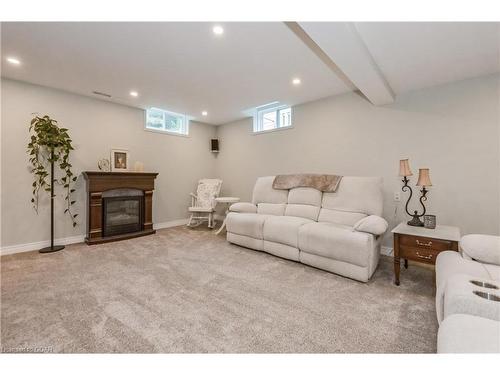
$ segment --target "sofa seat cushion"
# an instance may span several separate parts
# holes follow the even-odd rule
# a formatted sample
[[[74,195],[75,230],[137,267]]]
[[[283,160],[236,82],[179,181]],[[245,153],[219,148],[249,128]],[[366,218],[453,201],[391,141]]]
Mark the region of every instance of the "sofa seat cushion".
[[[436,285],[438,289],[444,288],[446,281],[456,274],[463,274],[484,279],[490,279],[490,276],[483,264],[468,259],[464,259],[457,251],[445,251],[437,255],[435,267],[436,271]]]
[[[326,222],[343,225],[352,226],[362,219],[367,217],[367,215],[363,213],[345,211],[323,208],[321,208],[320,211],[319,216],[317,221],[322,222]]]
[[[494,320],[500,321],[500,303],[492,303],[492,301],[483,298],[474,294],[474,291],[497,294],[497,290],[480,287],[475,285],[470,282],[472,280],[483,282],[487,282],[500,288],[500,282],[474,277],[464,274],[456,274],[447,280],[444,292],[443,319],[455,314],[462,314],[478,316]]]
[[[298,238],[299,228],[304,225],[310,223],[314,223],[313,221],[305,218],[290,216],[271,216],[264,222],[264,240],[283,244],[298,248]]]
[[[257,239],[263,239],[263,229],[264,223],[266,219],[273,216],[268,215],[264,215],[252,213],[237,213],[231,212],[227,214],[226,223],[226,228],[227,232],[251,237]]]
[[[320,208],[315,206],[310,205],[300,204],[287,204],[285,211],[285,216],[299,217],[309,219],[315,221],[317,220]]]
[[[286,204],[264,203],[258,203],[257,206],[257,214],[268,215],[283,216],[285,212],[286,206]]]
[[[486,280],[491,279],[490,274],[483,264],[468,259],[464,259],[457,251],[444,251],[439,253],[436,259],[435,269],[436,273],[436,310],[438,321],[440,324],[444,317],[444,295],[447,281],[456,275],[460,274],[467,275],[472,277]]]
[[[299,250],[308,253],[357,265],[358,266],[365,267],[369,265],[369,259],[370,250],[373,246],[373,235],[363,232],[359,232],[353,231],[352,227],[329,223],[321,223],[312,223],[301,226],[299,230]]]
[[[446,318],[441,324],[438,332],[437,349],[437,353],[500,353],[500,322],[476,316],[461,314],[455,314]]]
[[[500,266],[496,265],[488,264],[484,264],[484,267],[488,273],[489,277],[493,280],[500,280]]]

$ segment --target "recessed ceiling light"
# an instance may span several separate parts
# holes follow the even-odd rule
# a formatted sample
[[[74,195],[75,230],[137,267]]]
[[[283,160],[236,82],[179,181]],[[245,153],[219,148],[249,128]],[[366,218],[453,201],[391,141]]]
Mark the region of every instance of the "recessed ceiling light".
[[[214,26],[213,29],[212,28],[214,34],[218,35],[222,35],[224,32],[224,31],[223,27],[219,26]]]
[[[208,112],[206,111],[202,111],[202,115],[205,116],[209,115],[208,114]]]
[[[8,57],[6,60],[10,63],[16,65],[20,65],[20,63],[21,63],[19,59],[12,57]]]
[[[293,84],[295,85],[299,85],[301,82],[300,78],[294,78],[292,81]]]
[[[137,97],[138,97],[138,92],[136,91],[130,91],[130,96]]]

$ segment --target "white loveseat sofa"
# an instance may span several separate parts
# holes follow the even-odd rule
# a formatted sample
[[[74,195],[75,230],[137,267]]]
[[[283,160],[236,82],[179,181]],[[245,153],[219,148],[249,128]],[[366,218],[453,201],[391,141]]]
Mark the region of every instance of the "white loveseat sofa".
[[[274,176],[259,177],[254,187],[252,203],[236,203],[231,206],[226,220],[227,240],[232,243],[303,263],[354,279],[365,282],[369,280],[378,264],[382,236],[389,224],[381,217],[383,204],[382,187],[382,177],[343,177],[334,193],[323,193],[317,189],[300,187],[287,190],[277,190],[272,188]]]

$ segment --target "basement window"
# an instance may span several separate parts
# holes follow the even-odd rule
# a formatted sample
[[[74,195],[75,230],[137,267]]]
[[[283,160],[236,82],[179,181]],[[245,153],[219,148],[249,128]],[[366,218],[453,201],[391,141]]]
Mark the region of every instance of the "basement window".
[[[292,110],[290,106],[284,105],[275,102],[263,106],[257,107],[254,116],[254,122],[253,129],[254,133],[258,133],[282,129],[292,127]]]
[[[178,135],[188,135],[188,119],[185,115],[180,114],[157,108],[151,108],[146,110],[146,122],[145,129],[147,130],[173,134]]]

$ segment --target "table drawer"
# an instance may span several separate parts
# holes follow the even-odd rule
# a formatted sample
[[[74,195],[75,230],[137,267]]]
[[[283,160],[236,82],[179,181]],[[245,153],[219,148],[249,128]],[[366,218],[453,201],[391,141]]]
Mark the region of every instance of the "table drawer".
[[[426,237],[412,236],[400,236],[400,242],[401,246],[406,246],[411,247],[417,249],[428,250],[443,251],[452,249],[452,242],[450,241],[431,238]]]
[[[436,258],[440,252],[440,251],[427,248],[419,248],[403,246],[400,246],[400,257],[405,259],[428,263],[435,264]]]

